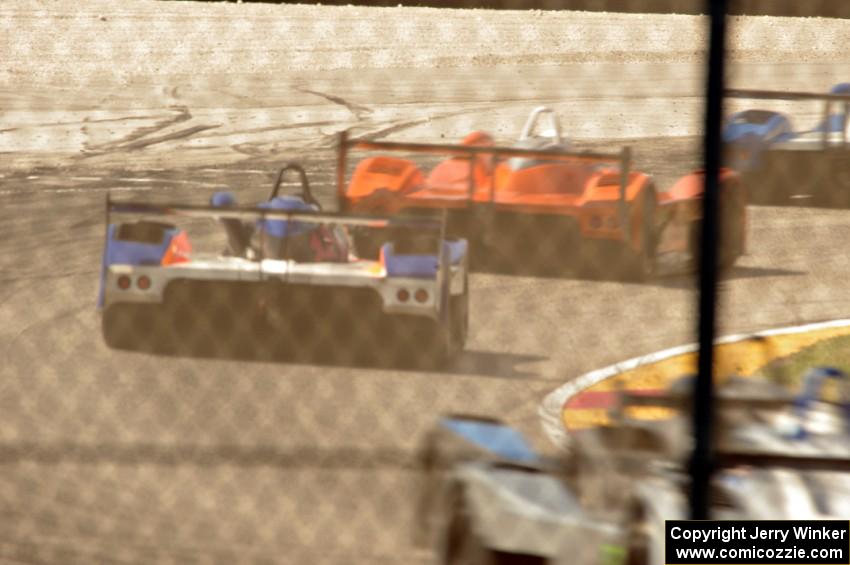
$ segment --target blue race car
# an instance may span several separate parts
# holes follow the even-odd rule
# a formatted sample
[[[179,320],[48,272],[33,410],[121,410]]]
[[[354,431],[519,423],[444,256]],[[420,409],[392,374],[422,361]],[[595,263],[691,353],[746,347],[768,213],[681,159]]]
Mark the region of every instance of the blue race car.
[[[282,168],[269,199],[256,207],[238,207],[232,193],[216,192],[209,206],[107,200],[107,235],[102,264],[99,306],[102,310],[102,330],[106,344],[112,348],[199,355],[296,356],[319,361],[343,359],[347,362],[442,365],[463,350],[468,324],[467,241],[443,239],[445,219],[360,217],[325,213],[313,197],[303,169],[295,164]],[[227,250],[216,253],[201,253],[194,250],[186,231],[168,223],[152,220],[167,217],[215,219],[225,228]],[[361,259],[349,241],[348,228],[383,229],[390,233],[377,259]],[[288,169],[301,174],[302,194],[278,195],[282,179]],[[113,215],[136,216],[138,221],[111,222]]]
[[[723,126],[723,139],[726,145],[726,165],[740,172],[747,187],[750,202],[756,204],[809,204],[839,207],[850,207],[850,156],[848,140],[848,110],[850,106],[850,83],[836,84],[827,94],[799,92],[779,92],[748,90],[727,90],[727,97],[764,100],[819,101],[824,103],[823,119],[812,129],[795,130],[790,117],[777,111],[762,109],[748,109],[731,115]]]

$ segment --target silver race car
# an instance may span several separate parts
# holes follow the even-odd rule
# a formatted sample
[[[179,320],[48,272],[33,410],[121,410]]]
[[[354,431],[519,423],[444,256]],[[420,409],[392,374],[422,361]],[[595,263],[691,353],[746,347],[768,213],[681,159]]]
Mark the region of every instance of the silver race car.
[[[684,463],[692,446],[686,417],[674,415],[689,407],[688,379],[662,397],[622,394],[614,424],[573,433],[567,454],[553,459],[538,455],[518,432],[498,421],[464,416],[445,416],[424,444],[421,455],[426,477],[417,511],[417,542],[435,549],[442,563],[516,563],[664,565],[664,520],[687,518],[689,477]],[[720,392],[716,468],[712,481],[711,510],[714,519],[844,519],[850,509],[850,446],[848,442],[848,403],[837,405],[817,400],[822,382],[835,379],[846,386],[846,376],[833,369],[815,369],[807,375],[804,392],[796,397],[766,381],[732,378]],[[629,417],[636,404],[671,411],[672,419],[649,421]]]

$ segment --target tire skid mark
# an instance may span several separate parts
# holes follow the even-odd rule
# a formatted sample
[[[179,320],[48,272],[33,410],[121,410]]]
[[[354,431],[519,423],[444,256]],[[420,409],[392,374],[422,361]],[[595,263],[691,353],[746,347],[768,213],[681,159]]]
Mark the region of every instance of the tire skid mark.
[[[269,171],[260,169],[222,169],[222,170],[214,168],[203,168],[199,170],[202,172],[209,172],[219,174],[223,172],[239,174],[244,174],[261,175],[265,176],[269,174]]]
[[[112,150],[119,149],[136,141],[163,130],[171,126],[191,119],[192,115],[188,106],[171,106],[170,108],[174,114],[164,119],[157,121],[152,125],[136,129],[127,135],[120,139],[97,146],[92,146],[87,143],[84,145],[84,149],[87,153],[80,157],[84,158],[92,154],[108,152]],[[84,125],[82,133],[87,133]]]
[[[470,113],[469,108],[461,111],[448,112],[441,114],[424,116],[416,119],[398,122],[389,122],[378,129],[361,134],[359,137],[366,140],[376,140],[401,131],[423,124],[462,115],[467,115]],[[324,138],[324,143],[335,142],[334,138],[335,134],[330,134],[322,132]]]
[[[45,128],[50,128],[67,126],[93,124],[117,122],[140,121],[152,120],[157,118],[157,115],[140,115],[138,116],[127,116],[107,118],[102,118],[94,119],[87,117],[81,120],[65,121],[61,121],[46,123],[41,122],[37,123],[29,123],[18,126],[0,129],[0,133],[15,131],[26,129]]]
[[[115,186],[111,187],[81,187],[75,188],[37,189],[28,191],[18,190],[10,190],[0,191],[0,196],[19,196],[28,195],[51,194],[84,193],[92,193],[113,191],[120,192],[134,192],[149,191],[153,188],[149,186]]]
[[[252,143],[241,143],[241,144],[232,145],[231,149],[237,152],[245,155],[251,157],[267,157],[268,152],[261,149],[260,144]]]
[[[156,137],[148,138],[139,140],[126,144],[119,145],[114,149],[125,150],[134,150],[169,141],[186,138],[203,131],[220,127],[219,123],[194,126]]]
[[[335,104],[341,105],[351,112],[357,119],[362,119],[363,114],[369,114],[373,112],[373,110],[366,106],[347,101],[347,100],[341,97],[301,87],[296,87],[295,90],[306,94],[310,94],[324,99]]]
[[[418,119],[402,122],[391,125],[366,133],[359,135],[360,139],[368,140],[370,141],[379,139],[391,134],[432,121],[430,117],[424,117]]]
[[[316,127],[332,125],[338,122],[332,120],[326,120],[322,121],[306,122],[285,125],[267,126],[263,127],[232,131],[233,132],[218,132],[205,136],[209,138],[218,137],[225,137],[257,133],[262,133],[272,131],[278,131],[312,127]]]
[[[286,145],[285,143],[277,141],[261,142],[246,142],[230,146],[228,148],[247,157],[238,163],[244,166],[257,162],[267,164],[269,159],[273,159],[275,163],[280,155],[285,154],[294,158],[297,156],[301,158],[309,159],[310,154],[313,150],[326,148],[331,146],[325,144],[324,137],[320,137],[320,141],[306,142],[298,142],[297,145]],[[332,136],[336,134],[325,134],[319,130],[318,136]]]
[[[396,123],[362,135],[362,138],[368,140],[376,140],[401,131],[420,125],[437,120],[455,116],[467,114],[467,111],[460,111],[434,116],[427,116],[412,120]]]

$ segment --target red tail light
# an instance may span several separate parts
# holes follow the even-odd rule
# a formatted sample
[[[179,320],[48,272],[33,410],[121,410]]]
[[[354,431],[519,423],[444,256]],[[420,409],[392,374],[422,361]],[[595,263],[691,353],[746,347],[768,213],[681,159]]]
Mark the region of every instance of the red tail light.
[[[424,289],[418,289],[415,294],[414,296],[417,302],[422,303],[426,302],[429,296],[428,292]]]
[[[137,287],[142,290],[146,290],[150,288],[151,284],[151,280],[147,275],[142,275],[137,281]]]
[[[125,275],[120,275],[117,280],[117,285],[119,289],[123,290],[127,290],[131,284],[131,280],[129,276]]]
[[[407,302],[410,298],[410,293],[408,290],[404,289],[400,289],[397,293],[397,299],[401,302]]]

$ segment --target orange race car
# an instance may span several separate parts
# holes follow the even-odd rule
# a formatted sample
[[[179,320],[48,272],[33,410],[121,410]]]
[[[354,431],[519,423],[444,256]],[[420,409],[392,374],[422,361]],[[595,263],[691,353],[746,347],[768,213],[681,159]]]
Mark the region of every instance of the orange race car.
[[[437,208],[447,210],[449,230],[470,240],[476,265],[486,264],[495,258],[508,258],[513,266],[533,264],[546,267],[577,266],[580,271],[615,273],[634,279],[645,279],[658,273],[676,271],[694,264],[702,210],[703,171],[694,171],[682,177],[667,190],[659,190],[650,175],[630,168],[630,150],[627,146],[617,155],[573,151],[561,133],[557,116],[547,107],[533,110],[515,147],[498,147],[488,133],[472,132],[458,145],[385,142],[351,139],[343,132],[338,144],[337,192],[340,210],[361,213],[412,214]],[[721,263],[729,268],[745,250],[746,196],[736,172],[721,170],[721,210],[724,216]],[[346,158],[351,149],[450,156],[426,171],[409,159],[383,155],[365,158],[356,165],[350,182],[346,182]],[[354,235],[361,254],[377,249],[380,243]]]

